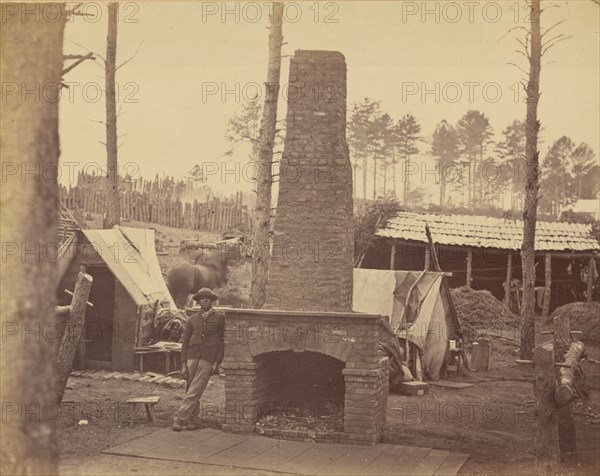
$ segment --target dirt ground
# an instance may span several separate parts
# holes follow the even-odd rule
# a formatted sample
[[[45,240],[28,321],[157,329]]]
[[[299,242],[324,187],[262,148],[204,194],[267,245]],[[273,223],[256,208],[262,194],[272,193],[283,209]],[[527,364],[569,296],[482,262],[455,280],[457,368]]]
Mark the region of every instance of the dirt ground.
[[[469,453],[470,457],[460,474],[492,474],[521,475],[532,474],[533,448],[535,424],[530,368],[514,365],[484,372],[474,373],[457,380],[474,383],[474,387],[458,390],[430,386],[428,395],[418,397],[407,397],[390,393],[383,442],[436,448]],[[150,474],[187,474],[188,470],[197,474],[237,474],[232,470],[223,473],[224,468],[205,467],[148,460],[100,455],[103,450],[150,433],[156,429],[146,421],[145,413],[141,408],[134,414],[134,425],[128,426],[131,413],[125,401],[133,396],[161,396],[156,409],[158,427],[168,427],[183,396],[183,389],[170,389],[156,384],[117,380],[98,380],[84,376],[70,378],[57,428],[60,446],[62,474],[123,474],[125,468]],[[585,364],[591,390],[589,398],[574,405],[578,449],[581,467],[572,474],[599,474],[600,468],[600,370],[596,364]],[[224,396],[224,379],[216,376],[211,379],[202,401],[202,418],[204,426],[219,428],[223,416]],[[589,353],[598,360],[600,353],[598,348],[590,348]],[[80,424],[81,420],[87,420],[87,425]]]
[[[472,373],[453,380],[474,383],[472,387],[459,390],[430,386],[428,395],[413,398],[390,393],[383,442],[427,447],[469,453],[470,457],[459,474],[490,474],[521,475],[533,474],[533,443],[535,432],[534,398],[532,382],[533,372],[532,367],[514,364],[518,349],[513,336],[503,334],[504,338],[492,337],[492,370],[484,372]],[[136,472],[148,474],[270,474],[266,472],[249,472],[227,468],[102,455],[103,450],[150,433],[155,430],[146,420],[145,411],[134,414],[134,426],[129,428],[130,411],[124,401],[134,396],[161,396],[160,403],[156,406],[158,428],[170,426],[174,414],[183,396],[183,389],[171,389],[151,383],[122,380],[101,380],[84,377],[70,377],[61,412],[56,421],[61,458],[61,474],[103,475]],[[568,474],[600,474],[600,364],[583,363],[591,393],[588,398],[573,405],[580,465]],[[202,400],[202,425],[220,428],[224,404],[224,378],[216,375],[211,380]],[[186,257],[178,251],[181,239],[190,238],[194,233],[154,226],[167,254],[158,256],[165,269]],[[243,294],[247,293],[248,266],[237,266],[232,271],[230,285]],[[590,357],[600,361],[600,348],[586,346]],[[215,240],[217,234],[203,234],[202,239]],[[538,335],[537,342],[545,341],[549,336]],[[143,226],[135,223],[124,223],[125,226]]]

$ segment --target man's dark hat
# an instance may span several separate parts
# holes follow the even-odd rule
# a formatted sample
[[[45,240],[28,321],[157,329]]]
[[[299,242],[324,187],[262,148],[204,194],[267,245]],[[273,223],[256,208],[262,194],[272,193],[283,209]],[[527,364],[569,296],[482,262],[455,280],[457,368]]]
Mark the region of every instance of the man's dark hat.
[[[210,288],[204,287],[206,288],[202,288],[192,296],[195,301],[199,301],[201,297],[208,297],[213,301],[218,300],[219,298]]]

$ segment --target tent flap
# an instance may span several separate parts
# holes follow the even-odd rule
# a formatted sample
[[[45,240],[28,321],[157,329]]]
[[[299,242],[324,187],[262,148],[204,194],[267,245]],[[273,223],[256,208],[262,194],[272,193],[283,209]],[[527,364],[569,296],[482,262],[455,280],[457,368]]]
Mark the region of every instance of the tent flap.
[[[118,226],[112,229],[104,230],[81,230],[117,279],[122,284],[138,305],[153,304],[157,301],[168,301],[174,307],[174,303],[164,280],[155,250],[154,230],[150,229],[122,227]]]
[[[447,288],[444,284],[443,273],[362,269],[354,269],[354,283],[353,306],[354,311],[388,316],[392,329],[397,330],[397,336],[413,343],[422,351],[422,364],[426,374],[431,378],[437,378],[445,359],[449,340],[455,340],[458,330],[453,322]]]

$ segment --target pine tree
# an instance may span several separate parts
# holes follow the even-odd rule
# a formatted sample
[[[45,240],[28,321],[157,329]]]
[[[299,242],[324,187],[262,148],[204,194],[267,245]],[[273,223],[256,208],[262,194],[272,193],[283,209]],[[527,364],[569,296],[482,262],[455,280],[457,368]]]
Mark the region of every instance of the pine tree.
[[[458,122],[457,129],[461,145],[461,151],[466,159],[469,169],[465,177],[467,181],[468,203],[468,208],[473,208],[474,201],[477,199],[481,200],[482,193],[480,164],[483,162],[487,147],[493,134],[493,131],[488,119],[482,112],[474,110],[469,110]]]
[[[584,180],[596,163],[594,151],[585,143],[581,143],[573,152],[571,155],[571,163],[572,161],[571,169],[576,188],[576,198],[594,198],[591,196],[585,196],[583,188]]]
[[[106,140],[107,162],[107,191],[108,195],[106,219],[104,223],[104,228],[111,228],[115,225],[120,225],[120,207],[118,163],[116,93],[116,76],[117,28],[119,4],[116,2],[108,3],[108,19],[107,50],[105,66],[106,110]]]
[[[459,140],[457,130],[445,120],[438,123],[432,137],[432,154],[436,159],[437,165],[439,169],[440,191],[440,206],[444,208],[446,201],[446,190],[448,182],[448,172],[449,168],[452,164],[456,164],[460,156]]]
[[[575,145],[571,139],[565,136],[561,136],[551,147],[547,153],[543,163],[543,169],[541,184],[541,192],[542,198],[541,205],[544,211],[559,216],[560,214],[567,205],[575,200],[574,186],[573,185],[574,181],[571,173],[572,157],[574,151]]]
[[[283,3],[278,2],[273,4],[269,38],[269,53],[265,100],[259,135],[258,163],[257,172],[257,199],[255,211],[256,226],[254,231],[252,257],[252,275],[250,297],[252,308],[261,309],[266,300],[266,288],[270,259],[270,241],[269,236],[271,217],[271,201],[273,149],[276,135],[277,107],[279,94],[281,61],[283,10]]]
[[[502,131],[503,138],[497,145],[497,151],[502,162],[502,171],[503,177],[511,186],[511,210],[516,211],[521,205],[524,193],[522,185],[524,181],[525,165],[525,122],[517,120],[515,120]]]
[[[419,151],[416,145],[420,137],[417,135],[421,132],[421,127],[418,123],[415,117],[410,114],[406,114],[398,121],[397,125],[398,149],[400,157],[404,159],[403,188],[403,205],[408,205],[409,199],[411,163],[411,157],[418,153]]]
[[[376,119],[381,116],[380,107],[380,102],[365,97],[360,103],[354,104],[347,125],[348,137],[348,141],[351,154],[354,177],[355,196],[356,196],[357,178],[357,170],[362,169],[362,195],[365,200],[367,197],[367,186],[369,158],[373,159],[373,166],[376,167],[376,159],[374,153],[376,146],[377,134]]]
[[[0,441],[0,474],[57,474],[57,447],[55,433],[56,412],[48,410],[56,407],[56,345],[54,340],[39,334],[39,330],[56,326],[55,300],[57,265],[43,250],[54,249],[58,239],[57,233],[59,198],[56,172],[60,153],[59,132],[59,86],[63,69],[63,36],[66,15],[63,4],[55,4],[59,16],[50,21],[45,15],[32,15],[33,4],[2,3],[0,7],[2,18],[0,33],[0,82],[18,85],[31,91],[36,87],[47,93],[41,99],[34,94],[8,94],[3,97],[0,131],[2,150],[0,157],[3,172],[17,165],[20,170],[45,170],[50,172],[37,175],[5,174],[0,192],[0,206],[3,244],[8,252],[0,269],[0,317],[2,321],[3,341],[0,347],[0,360],[2,415],[2,437]],[[27,255],[20,253],[25,249],[30,250]]]

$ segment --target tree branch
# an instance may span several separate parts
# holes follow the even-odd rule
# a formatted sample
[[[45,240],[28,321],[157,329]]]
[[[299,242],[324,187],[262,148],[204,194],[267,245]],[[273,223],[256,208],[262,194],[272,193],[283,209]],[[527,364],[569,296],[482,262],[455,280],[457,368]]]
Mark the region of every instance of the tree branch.
[[[545,31],[541,36],[542,38],[546,35],[553,29],[564,22],[564,19],[559,21]]]
[[[498,41],[498,42],[502,40],[504,38],[510,33],[515,30],[523,29],[526,33],[530,33],[529,32],[525,27],[521,26],[517,26],[517,27],[510,28]]]
[[[134,53],[130,58],[126,60],[115,68],[115,71],[119,70],[120,68],[129,62],[136,57],[143,43],[143,39],[138,46],[138,47]]]
[[[550,49],[565,40],[572,38],[572,35],[568,35],[570,36],[563,37],[549,44],[542,49],[542,56]],[[549,42],[551,41],[550,39]]]
[[[76,62],[64,69],[61,73],[61,77],[63,76],[88,59],[96,60],[94,56],[93,58],[93,52],[89,52],[88,54],[80,57]]]
[[[67,38],[64,39],[74,45],[79,47],[83,49],[88,53],[92,51],[92,50],[81,44]],[[104,60],[100,54],[96,53],[95,54],[99,57],[100,57]]]
[[[525,74],[528,75],[528,72],[519,66],[514,63],[510,62],[508,63],[506,63],[515,67]]]
[[[79,59],[87,55],[66,54],[64,55],[63,56],[63,60],[66,60]]]
[[[517,51],[517,53],[522,55],[528,59],[529,59],[529,55],[526,53],[520,50],[514,50],[516,53]]]

